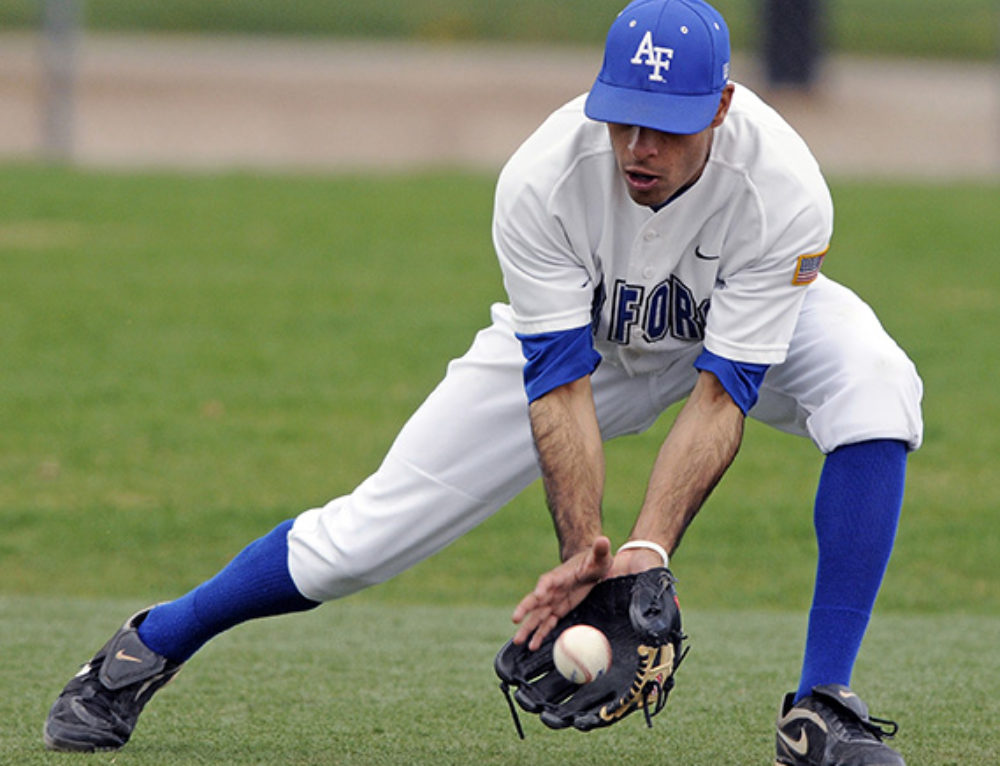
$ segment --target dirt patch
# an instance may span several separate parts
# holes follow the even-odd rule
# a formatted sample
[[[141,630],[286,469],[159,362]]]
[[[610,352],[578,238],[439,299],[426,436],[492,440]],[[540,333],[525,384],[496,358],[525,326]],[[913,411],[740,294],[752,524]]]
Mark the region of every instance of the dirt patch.
[[[529,132],[555,107],[588,88],[600,62],[600,50],[517,48],[494,46],[433,46],[380,42],[90,36],[80,41],[73,122],[73,158],[80,163],[99,166],[274,167],[317,170],[410,168],[442,164],[496,170]],[[811,95],[766,92],[753,59],[736,57],[733,77],[763,93],[802,133],[830,175],[912,177],[990,177],[1000,175],[1000,86],[996,67],[985,64],[833,58],[825,63],[821,83]],[[0,157],[32,157],[43,153],[44,80],[38,40],[28,35],[0,36]]]

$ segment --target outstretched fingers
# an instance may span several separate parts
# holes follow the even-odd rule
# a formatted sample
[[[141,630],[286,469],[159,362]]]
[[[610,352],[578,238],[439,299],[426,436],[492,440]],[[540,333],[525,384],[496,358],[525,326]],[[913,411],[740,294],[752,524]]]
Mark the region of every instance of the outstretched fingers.
[[[540,577],[535,589],[518,604],[512,616],[512,621],[520,626],[513,639],[514,643],[519,644],[525,643],[530,638],[529,648],[533,651],[538,649],[544,639],[556,625],[561,617],[573,608],[563,588],[558,585],[552,571]]]
[[[513,639],[514,643],[522,644],[528,641],[529,650],[536,651],[558,622],[584,599],[594,585],[606,577],[613,563],[609,539],[600,535],[588,550],[582,551],[540,577],[534,590],[523,598],[516,607],[512,615],[512,621],[520,626]]]

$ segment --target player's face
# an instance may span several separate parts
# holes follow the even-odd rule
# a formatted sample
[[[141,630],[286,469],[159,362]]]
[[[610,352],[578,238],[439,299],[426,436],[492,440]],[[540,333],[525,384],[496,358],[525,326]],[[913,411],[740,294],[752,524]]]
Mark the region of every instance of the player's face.
[[[678,192],[694,183],[701,176],[708,159],[715,128],[722,124],[731,102],[733,86],[729,85],[723,93],[718,112],[711,125],[700,133],[688,135],[668,133],[643,127],[608,122],[608,130],[620,173],[631,198],[638,204],[652,206],[663,204]]]

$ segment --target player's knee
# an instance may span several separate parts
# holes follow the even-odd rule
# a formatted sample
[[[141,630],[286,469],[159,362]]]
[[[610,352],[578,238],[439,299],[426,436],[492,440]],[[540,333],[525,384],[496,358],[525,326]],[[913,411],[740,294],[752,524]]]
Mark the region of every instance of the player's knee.
[[[866,409],[877,423],[882,418],[890,420],[901,417],[908,421],[914,417],[919,417],[923,386],[914,364],[898,346],[873,354],[867,362],[867,367],[857,379],[858,397],[868,402]]]
[[[910,407],[919,408],[923,390],[923,385],[915,366],[908,356],[899,348],[895,347],[875,355],[871,362],[871,372],[864,384],[874,389],[877,393],[873,394],[877,399],[890,398]]]
[[[349,544],[349,536],[343,534],[343,530],[331,530],[324,519],[324,515],[333,513],[338,503],[344,502],[345,498],[339,498],[326,507],[307,511],[297,517],[288,537],[289,556],[288,560],[289,572],[298,589],[307,597],[322,602],[344,597],[377,583],[379,579],[372,571],[371,562],[379,560],[374,556],[365,555],[363,547],[356,542]]]
[[[842,384],[809,419],[808,426],[816,444],[826,453],[841,445],[872,439],[896,439],[904,442],[913,450],[921,444],[923,428],[921,406],[923,386],[914,364],[897,346],[893,348],[874,350],[862,360],[856,358],[849,375],[845,377]]]

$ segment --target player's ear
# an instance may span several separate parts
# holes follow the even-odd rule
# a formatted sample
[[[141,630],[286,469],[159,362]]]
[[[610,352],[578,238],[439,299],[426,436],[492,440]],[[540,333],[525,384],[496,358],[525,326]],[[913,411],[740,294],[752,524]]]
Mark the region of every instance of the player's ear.
[[[722,92],[718,109],[710,127],[713,128],[719,127],[724,121],[730,107],[735,87],[733,83],[728,83],[724,88]]]

